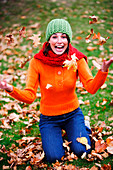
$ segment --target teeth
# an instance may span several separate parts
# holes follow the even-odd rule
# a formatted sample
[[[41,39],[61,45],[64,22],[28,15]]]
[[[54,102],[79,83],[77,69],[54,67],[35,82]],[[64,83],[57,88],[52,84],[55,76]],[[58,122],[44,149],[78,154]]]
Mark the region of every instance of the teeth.
[[[63,46],[56,46],[56,48],[63,48]]]

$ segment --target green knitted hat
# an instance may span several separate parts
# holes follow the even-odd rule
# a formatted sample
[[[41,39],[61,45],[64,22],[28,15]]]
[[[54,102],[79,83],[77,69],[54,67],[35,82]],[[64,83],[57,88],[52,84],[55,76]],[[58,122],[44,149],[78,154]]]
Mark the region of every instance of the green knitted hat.
[[[46,40],[48,41],[50,37],[52,34],[60,32],[63,33],[67,34],[69,36],[70,42],[72,39],[72,30],[70,24],[68,23],[69,22],[63,19],[54,19],[52,20],[48,23],[48,25],[46,31]]]

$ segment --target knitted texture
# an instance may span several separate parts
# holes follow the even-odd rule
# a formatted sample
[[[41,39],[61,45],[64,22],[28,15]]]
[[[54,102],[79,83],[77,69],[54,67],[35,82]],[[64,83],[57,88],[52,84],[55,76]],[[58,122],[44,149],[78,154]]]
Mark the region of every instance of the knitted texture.
[[[70,24],[68,23],[69,22],[63,19],[53,19],[53,20],[49,22],[46,30],[46,40],[48,41],[50,37],[52,34],[60,32],[63,33],[67,34],[71,42],[72,38],[72,30]]]
[[[69,45],[69,51],[68,55],[67,53],[61,54],[63,55],[58,55],[53,52],[51,51],[53,50],[49,50],[47,55],[45,56],[43,52],[44,52],[45,46],[49,44],[50,43],[46,42],[43,44],[43,48],[36,54],[35,54],[34,58],[41,60],[43,63],[53,66],[63,66],[63,64],[66,59],[71,60],[71,54],[72,56],[75,52],[77,58],[79,58],[77,59],[85,58],[87,62],[87,57],[82,53],[75,48],[70,44]]]
[[[73,67],[68,70],[66,67],[53,67],[46,64],[34,58],[30,61],[30,63],[27,76],[26,88],[23,90],[21,90],[15,87],[13,87],[13,92],[8,93],[13,97],[16,99],[29,104],[33,102],[35,100],[37,92],[38,85],[40,85],[41,92],[40,111],[43,114],[48,116],[52,116],[64,114],[72,111],[77,108],[78,108],[79,104],[79,102],[77,96],[75,92],[76,86],[76,72],[73,71]],[[77,61],[79,77],[84,86],[87,91],[93,94],[100,88],[105,81],[108,73],[106,72],[101,72],[100,69],[94,79],[92,75],[89,68],[87,64],[84,59],[83,57],[82,59],[81,59]]]

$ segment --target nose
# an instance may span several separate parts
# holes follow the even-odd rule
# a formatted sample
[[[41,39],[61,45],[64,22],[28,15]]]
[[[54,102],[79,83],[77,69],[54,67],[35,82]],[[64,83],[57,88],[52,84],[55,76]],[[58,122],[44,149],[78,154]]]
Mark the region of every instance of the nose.
[[[62,39],[59,35],[58,37],[58,42],[61,43],[62,41]]]

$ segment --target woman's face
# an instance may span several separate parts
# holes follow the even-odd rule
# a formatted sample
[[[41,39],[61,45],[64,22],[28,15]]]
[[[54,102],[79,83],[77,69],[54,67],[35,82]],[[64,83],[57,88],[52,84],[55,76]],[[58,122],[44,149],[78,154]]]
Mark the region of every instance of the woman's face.
[[[56,33],[52,35],[49,40],[50,46],[53,52],[58,55],[62,55],[64,53],[68,46],[68,42],[67,35],[63,33]]]

